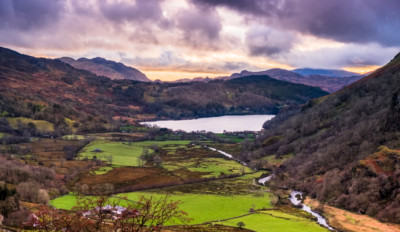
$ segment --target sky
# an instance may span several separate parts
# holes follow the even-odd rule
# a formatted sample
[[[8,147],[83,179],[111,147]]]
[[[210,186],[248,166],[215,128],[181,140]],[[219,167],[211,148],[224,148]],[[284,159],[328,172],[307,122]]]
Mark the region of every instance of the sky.
[[[340,69],[362,73],[370,71],[390,61],[400,50],[400,0],[135,0],[0,0],[0,46],[9,48],[25,54],[42,57],[55,58],[68,56],[76,59],[82,57],[92,58],[101,57],[123,63],[141,70],[151,79],[172,80],[184,78],[225,76],[242,70],[259,71],[274,68],[294,69],[307,67],[311,68]]]

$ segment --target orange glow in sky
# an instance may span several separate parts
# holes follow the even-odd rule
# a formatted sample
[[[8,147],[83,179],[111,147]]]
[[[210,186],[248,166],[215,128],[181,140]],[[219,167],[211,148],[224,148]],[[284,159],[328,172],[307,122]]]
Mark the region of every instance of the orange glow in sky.
[[[222,76],[229,76],[233,73],[214,73],[194,72],[179,71],[161,70],[145,70],[141,69],[142,72],[145,73],[148,78],[152,80],[156,80],[158,79],[164,81],[173,81],[181,79],[186,79],[186,78],[190,79],[198,77],[207,77],[212,78]]]
[[[371,66],[357,67],[348,67],[342,68],[345,70],[351,72],[359,73],[360,74],[364,74],[375,70],[381,67],[382,66],[372,65]]]

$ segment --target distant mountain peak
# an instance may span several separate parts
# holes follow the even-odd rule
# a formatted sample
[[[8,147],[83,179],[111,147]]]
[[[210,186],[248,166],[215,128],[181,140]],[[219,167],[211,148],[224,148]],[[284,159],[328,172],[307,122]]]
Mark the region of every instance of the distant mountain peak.
[[[357,76],[361,76],[360,74],[343,70],[324,69],[319,69],[305,68],[301,68],[299,69],[295,69],[290,71],[306,76],[309,75],[319,75],[331,77],[344,77]]]
[[[137,69],[124,65],[126,64],[105,59],[101,57],[96,57],[91,59],[85,58],[80,58],[76,60],[72,58],[68,57],[63,57],[59,59],[65,63],[69,64],[75,68],[89,71],[98,75],[109,77],[111,79],[126,79],[146,82],[150,82],[146,75]]]
[[[266,75],[275,79],[286,81],[294,83],[298,83],[311,86],[320,87],[324,90],[330,92],[334,92],[356,81],[363,77],[359,75],[352,75],[348,77],[344,77],[330,76],[319,74],[314,74],[305,76],[301,74],[291,71],[284,69],[278,68],[274,68],[269,70],[254,72],[244,70],[239,73],[235,73],[230,76],[230,79],[249,76],[258,75]],[[341,71],[339,70],[330,70],[332,75],[333,71]],[[349,74],[350,72],[343,71]],[[344,73],[341,74],[344,75]]]

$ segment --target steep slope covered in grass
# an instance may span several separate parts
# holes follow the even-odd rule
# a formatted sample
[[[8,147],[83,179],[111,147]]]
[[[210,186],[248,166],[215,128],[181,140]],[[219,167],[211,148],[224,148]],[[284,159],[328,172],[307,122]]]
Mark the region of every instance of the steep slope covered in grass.
[[[61,133],[66,133],[71,130],[72,124],[83,129],[94,130],[96,129],[103,130],[115,112],[116,108],[106,104],[113,98],[112,93],[109,89],[112,81],[104,77],[99,77],[89,72],[75,69],[61,61],[41,58],[36,58],[20,54],[8,49],[0,48],[0,112],[3,117],[24,117],[39,120],[43,120],[48,121],[54,124],[55,130]]]
[[[256,159],[260,157],[273,155],[278,157],[290,154],[294,157],[275,170],[276,178],[281,184],[304,191],[313,197],[339,207],[373,216],[381,220],[400,223],[400,157],[397,150],[400,146],[399,136],[400,122],[400,53],[390,63],[366,77],[338,92],[312,101],[302,108],[301,112],[287,119],[280,116],[264,124],[266,131],[259,141],[261,145],[255,151],[242,156],[248,159]]]
[[[182,115],[189,117],[200,116],[213,116],[229,114],[276,114],[283,105],[296,105],[304,103],[311,99],[328,94],[318,88],[297,84],[277,80],[264,75],[265,76],[249,76],[225,81],[219,80],[212,81],[208,83],[201,82],[170,85],[167,91],[162,92],[163,96],[159,98],[166,107],[161,113],[165,112],[168,116],[168,107],[174,107],[178,108]]]

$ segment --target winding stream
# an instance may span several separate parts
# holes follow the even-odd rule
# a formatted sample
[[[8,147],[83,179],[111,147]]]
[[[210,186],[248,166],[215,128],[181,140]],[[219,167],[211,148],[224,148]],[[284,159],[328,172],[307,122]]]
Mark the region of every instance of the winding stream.
[[[231,159],[233,159],[233,156],[232,155],[220,150],[210,147],[205,146],[207,147],[207,148],[213,151],[215,151]]]
[[[235,159],[232,155],[220,150],[218,150],[218,149],[206,146],[205,147],[213,151],[215,151],[231,159],[240,163],[245,166],[246,166],[248,165],[244,162],[238,159]]]
[[[265,177],[258,180],[258,184],[259,183],[263,185],[265,185],[265,183],[269,181],[272,177],[272,175]]]
[[[315,217],[317,218],[319,224],[329,229],[329,230],[333,230],[335,229],[330,226],[329,226],[325,218],[323,217],[319,214],[313,211],[312,211],[310,207],[306,205],[301,203],[302,199],[302,192],[298,191],[292,191],[290,194],[290,198],[289,198],[292,204],[296,206],[301,206],[301,209],[311,214]]]

